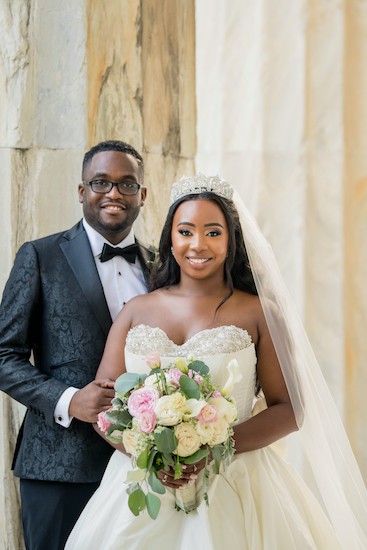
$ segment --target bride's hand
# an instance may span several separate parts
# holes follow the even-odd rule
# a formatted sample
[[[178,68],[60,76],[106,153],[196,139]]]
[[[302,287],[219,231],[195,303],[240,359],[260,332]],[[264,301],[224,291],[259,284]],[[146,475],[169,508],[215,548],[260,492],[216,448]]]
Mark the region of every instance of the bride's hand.
[[[157,475],[163,485],[170,488],[177,489],[188,484],[190,482],[195,481],[200,471],[204,469],[206,460],[205,458],[200,461],[194,464],[188,465],[182,464],[182,477],[178,479],[174,479],[174,470],[171,468],[167,471],[163,469],[159,470]]]

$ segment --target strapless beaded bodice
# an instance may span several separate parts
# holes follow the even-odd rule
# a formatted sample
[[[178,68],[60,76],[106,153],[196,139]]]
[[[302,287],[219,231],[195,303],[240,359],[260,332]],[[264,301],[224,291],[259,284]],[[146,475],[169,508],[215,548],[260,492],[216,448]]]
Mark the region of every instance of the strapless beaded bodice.
[[[242,376],[241,381],[236,385],[232,395],[235,399],[238,411],[238,420],[242,421],[251,415],[253,403],[256,379],[256,357],[255,348],[247,331],[233,325],[217,327],[203,330],[193,336],[181,345],[174,343],[161,328],[141,324],[131,328],[126,338],[125,355],[126,370],[132,372],[147,372],[149,369],[145,360],[146,356],[154,352],[160,355],[162,366],[166,366],[178,357],[189,359],[199,359],[203,361],[209,366],[214,384],[221,388],[227,380],[228,374],[226,367],[231,359],[237,359]]]
[[[179,357],[183,357],[195,355],[213,355],[219,353],[231,353],[250,346],[252,344],[252,340],[247,331],[233,325],[227,326],[222,326],[209,329],[205,329],[194,335],[181,345],[174,343],[161,328],[141,324],[132,328],[129,332],[126,341],[126,347],[133,353],[142,355],[146,355],[155,351],[159,352],[161,356]]]

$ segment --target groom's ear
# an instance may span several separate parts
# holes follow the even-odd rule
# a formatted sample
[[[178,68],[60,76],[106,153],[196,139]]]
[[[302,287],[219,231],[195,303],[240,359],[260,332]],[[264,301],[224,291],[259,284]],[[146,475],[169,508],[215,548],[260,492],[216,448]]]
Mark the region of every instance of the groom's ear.
[[[146,187],[142,187],[141,190],[141,201],[140,205],[141,207],[144,206],[144,201],[145,203],[147,193],[147,189]]]

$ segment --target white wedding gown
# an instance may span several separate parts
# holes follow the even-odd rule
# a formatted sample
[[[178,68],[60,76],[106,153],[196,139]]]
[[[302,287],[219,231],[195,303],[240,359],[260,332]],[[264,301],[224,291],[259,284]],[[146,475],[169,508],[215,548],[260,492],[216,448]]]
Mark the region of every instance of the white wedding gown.
[[[303,550],[307,549],[334,550],[341,548],[331,526],[320,505],[298,473],[278,453],[275,445],[259,450],[238,454],[220,475],[212,475],[209,490],[209,507],[202,501],[200,476],[197,483],[200,505],[195,511],[188,514],[176,510],[174,491],[168,489],[165,495],[160,495],[162,504],[157,520],[152,520],[146,511],[136,518],[128,508],[125,478],[131,467],[130,458],[117,451],[112,455],[100,487],[88,503],[66,543],[66,550],[225,550]],[[234,326],[227,326],[204,330],[195,335],[182,345],[175,345],[160,328],[138,325],[129,331],[125,352],[127,370],[133,372],[148,372],[144,359],[146,355],[155,351],[160,353],[164,366],[178,356],[199,358],[209,366],[214,383],[221,387],[227,379],[228,373],[226,366],[232,358],[236,358],[241,368],[242,380],[237,385],[233,394],[236,400],[239,422],[244,421],[252,415],[256,377],[256,359],[255,348],[247,332]]]

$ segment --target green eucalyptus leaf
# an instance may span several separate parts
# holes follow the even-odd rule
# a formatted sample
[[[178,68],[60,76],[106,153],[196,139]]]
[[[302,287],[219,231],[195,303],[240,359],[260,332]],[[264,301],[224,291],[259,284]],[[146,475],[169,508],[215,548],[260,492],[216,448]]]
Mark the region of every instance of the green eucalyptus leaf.
[[[201,448],[196,452],[194,454],[187,457],[181,457],[180,459],[182,463],[189,465],[189,464],[193,464],[200,461],[201,460],[209,454],[209,450],[208,449],[204,447],[205,448]]]
[[[107,440],[115,444],[120,444],[122,441],[123,431],[120,430],[121,426],[119,425],[111,425],[107,432],[106,436]]]
[[[161,506],[161,502],[159,498],[157,496],[150,492],[148,492],[146,496],[146,506],[149,514],[152,519],[156,519],[158,515]]]
[[[155,458],[157,454],[157,450],[153,449],[152,449],[149,455],[147,466],[147,470],[150,471],[153,465],[154,461]]]
[[[222,446],[220,445],[216,445],[211,448],[212,455],[214,460],[214,469],[216,474],[219,474],[220,470],[220,466],[222,459]]]
[[[154,434],[155,442],[158,451],[167,454],[173,452],[176,448],[178,444],[178,441],[172,429],[164,427],[162,431]]]
[[[137,463],[138,468],[145,469],[147,468],[149,455],[149,447],[146,447],[140,454],[137,459]]]
[[[180,387],[184,394],[189,398],[200,399],[201,395],[200,390],[196,382],[188,376],[183,374],[180,378]]]
[[[203,376],[209,373],[209,368],[203,361],[195,360],[188,364],[189,369],[190,369],[198,373],[202,376]]]
[[[139,489],[139,484],[135,483],[130,483],[127,488],[126,491],[127,494],[129,495],[136,490]]]
[[[123,403],[121,399],[120,398],[115,396],[112,400],[111,403],[115,408],[117,408],[121,409],[123,407]]]
[[[116,379],[115,386],[115,391],[122,396],[126,395],[132,389],[139,384],[140,378],[139,374],[133,373],[124,373]]]
[[[162,458],[165,471],[166,470],[168,470],[170,466],[174,466],[174,462],[173,458],[171,454],[162,454]]]
[[[148,478],[148,482],[152,490],[156,493],[161,494],[165,494],[166,490],[164,486],[159,479],[155,473],[156,472],[151,472]]]
[[[131,425],[132,417],[129,412],[129,411],[125,409],[126,410],[118,410],[106,411],[105,416],[107,421],[111,422],[111,424],[119,424],[123,426],[124,427],[130,426]]]
[[[129,495],[128,502],[129,507],[132,513],[136,516],[137,516],[145,509],[146,505],[146,498],[145,494],[141,488],[138,488],[138,489],[134,491]]]

